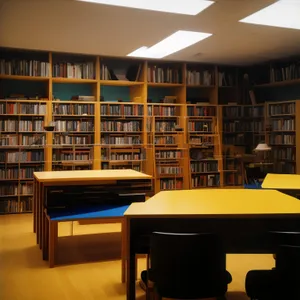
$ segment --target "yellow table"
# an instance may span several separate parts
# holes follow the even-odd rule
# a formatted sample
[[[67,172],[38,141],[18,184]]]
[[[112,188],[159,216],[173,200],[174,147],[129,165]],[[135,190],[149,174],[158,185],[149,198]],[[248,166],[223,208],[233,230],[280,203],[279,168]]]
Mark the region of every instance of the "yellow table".
[[[300,175],[294,174],[267,174],[262,184],[262,187],[267,189],[286,190],[300,190]]]
[[[80,170],[76,171],[71,171],[34,172],[34,186],[33,209],[33,228],[37,238],[37,242],[42,249],[43,243],[43,219],[45,204],[49,196],[51,190],[63,195],[65,189],[71,190],[80,187],[80,192],[84,193],[85,191],[89,192],[88,188],[92,186],[96,187],[100,191],[105,191],[109,189],[117,192],[124,193],[151,192],[152,188],[152,177],[146,174],[132,170]]]
[[[227,253],[274,253],[267,233],[272,230],[298,230],[300,226],[300,202],[292,197],[273,190],[214,189],[204,189],[202,190],[172,191],[160,192],[145,203],[133,203],[125,213],[125,225],[127,237],[126,245],[127,271],[126,279],[127,285],[127,300],[135,300],[135,255],[141,250],[141,242],[154,231],[187,232],[213,232],[219,234],[222,239]]]

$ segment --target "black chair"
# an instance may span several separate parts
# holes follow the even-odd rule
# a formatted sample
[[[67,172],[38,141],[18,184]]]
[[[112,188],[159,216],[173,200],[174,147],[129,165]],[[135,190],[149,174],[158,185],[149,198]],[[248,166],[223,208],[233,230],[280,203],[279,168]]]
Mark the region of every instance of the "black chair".
[[[252,270],[247,273],[245,285],[247,294],[251,299],[268,300],[295,299],[300,299],[300,284],[299,286],[300,278],[300,233],[296,232],[271,232],[273,242],[295,244],[297,245],[280,245],[276,247],[276,265],[274,269],[270,270]]]
[[[212,234],[184,233],[170,233],[156,232],[151,235],[150,242],[150,254],[151,268],[149,271],[149,278],[154,284],[154,289],[157,295],[161,297],[180,299],[200,299],[214,297],[223,297],[227,291],[227,286],[231,281],[231,277],[230,273],[226,271],[226,254],[223,249],[221,241],[216,235]]]

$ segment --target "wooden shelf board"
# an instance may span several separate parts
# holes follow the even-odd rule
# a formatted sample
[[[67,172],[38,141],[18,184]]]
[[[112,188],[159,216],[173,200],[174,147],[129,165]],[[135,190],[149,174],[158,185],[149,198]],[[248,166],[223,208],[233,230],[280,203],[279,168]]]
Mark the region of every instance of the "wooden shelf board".
[[[171,87],[169,88],[174,87],[181,87],[185,86],[181,83],[158,83],[148,82],[148,87]]]
[[[280,81],[269,83],[261,84],[253,86],[256,88],[271,87],[283,86],[287,86],[296,84],[300,84],[300,78],[298,79],[288,80],[284,81]]]
[[[97,80],[95,79],[83,79],[71,78],[55,77],[53,79],[52,77],[52,82],[55,83],[97,83]]]
[[[142,85],[145,83],[143,82],[135,81],[131,81],[115,80],[100,80],[100,85],[109,86],[133,86]]]
[[[215,85],[199,85],[187,84],[186,87],[189,88],[205,89],[212,89],[216,87]]]
[[[49,77],[33,76],[14,75],[0,75],[0,79],[5,79],[16,80],[20,80],[37,81],[48,81],[49,79]]]

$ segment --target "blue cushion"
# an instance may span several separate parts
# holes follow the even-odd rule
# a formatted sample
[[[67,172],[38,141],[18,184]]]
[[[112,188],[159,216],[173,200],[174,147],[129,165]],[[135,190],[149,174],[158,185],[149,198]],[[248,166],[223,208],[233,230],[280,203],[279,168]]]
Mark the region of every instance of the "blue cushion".
[[[254,184],[245,184],[244,187],[246,189],[262,189],[261,184],[260,183],[256,183]]]
[[[71,211],[53,212],[48,212],[48,215],[52,221],[57,221],[73,220],[88,219],[104,218],[115,217],[122,217],[127,209],[130,205],[115,206],[111,205],[104,205],[106,206],[86,207],[76,208]]]

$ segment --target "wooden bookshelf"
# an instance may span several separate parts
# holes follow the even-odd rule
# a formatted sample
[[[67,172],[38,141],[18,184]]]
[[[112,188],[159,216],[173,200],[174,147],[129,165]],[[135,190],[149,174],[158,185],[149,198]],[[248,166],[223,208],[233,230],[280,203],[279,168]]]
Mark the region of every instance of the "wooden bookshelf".
[[[266,140],[265,104],[260,104],[258,105],[226,105],[222,107],[222,133],[223,155],[223,163],[224,185],[235,186],[242,185],[244,177],[242,163],[242,157],[246,154],[251,154],[259,142]]]
[[[189,154],[190,186],[191,189],[208,187],[219,187],[221,183],[221,172],[222,168],[221,149],[218,122],[218,109],[217,105],[198,105],[187,105],[187,143],[189,146]]]
[[[0,176],[1,180],[0,189],[0,209],[1,213],[24,213],[32,210],[33,182],[33,172],[38,170],[42,171],[44,168],[45,152],[44,154],[45,135],[43,129],[46,113],[46,102],[42,101],[35,102],[22,100],[5,99],[0,101],[0,112],[1,116],[0,123]]]
[[[298,135],[300,131],[300,122],[299,118],[300,110],[300,103],[297,101],[273,102],[267,104],[267,120],[269,128],[267,136],[268,143],[272,148],[272,153],[275,166],[274,167],[274,172],[285,174],[283,173],[292,174],[296,174],[300,172],[300,156],[299,151],[300,143],[300,139]]]
[[[265,136],[267,121],[273,122],[277,119],[295,119],[295,131],[290,134],[296,136],[298,127],[298,103],[294,101],[296,106],[295,115],[281,116],[267,115],[268,109],[259,104],[254,106],[230,105],[224,106],[220,104],[237,102],[239,85],[238,76],[239,72],[237,67],[208,65],[204,64],[116,58],[90,55],[9,49],[1,49],[0,62],[0,174],[1,183],[0,213],[18,213],[31,211],[32,179],[32,170],[99,169],[111,169],[130,168],[148,173],[154,176],[155,192],[168,189],[183,189],[213,187],[243,184],[239,158],[235,154],[248,151],[245,146],[237,143],[239,134],[247,132],[247,145],[250,150]],[[55,132],[46,132],[43,126],[55,123]],[[294,145],[282,145],[275,144],[273,149],[284,149]],[[296,164],[300,162],[296,152],[296,160],[289,163],[296,165],[295,173],[300,171]],[[230,116],[224,111],[237,109],[237,115]],[[270,141],[276,138],[276,133],[268,133],[267,137]],[[256,115],[259,110],[262,114]]]

